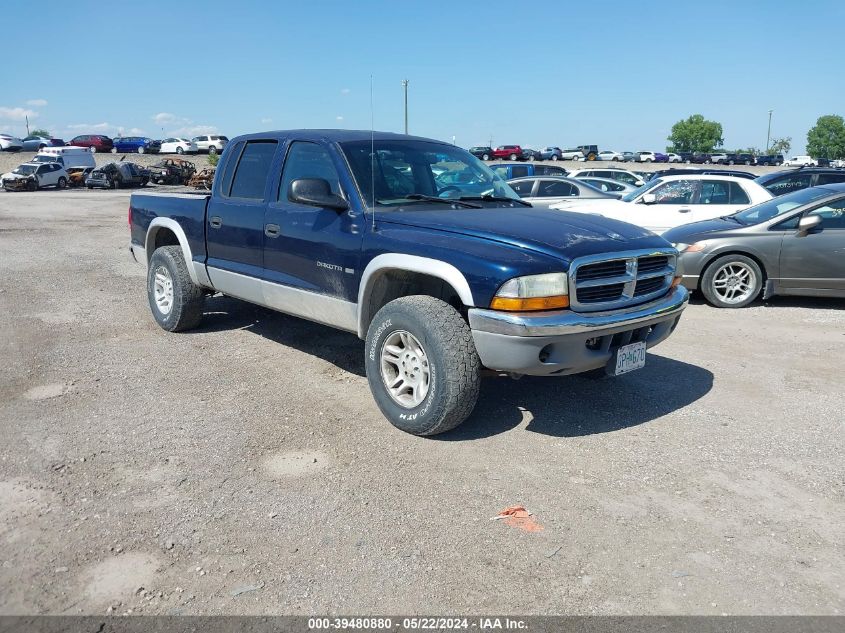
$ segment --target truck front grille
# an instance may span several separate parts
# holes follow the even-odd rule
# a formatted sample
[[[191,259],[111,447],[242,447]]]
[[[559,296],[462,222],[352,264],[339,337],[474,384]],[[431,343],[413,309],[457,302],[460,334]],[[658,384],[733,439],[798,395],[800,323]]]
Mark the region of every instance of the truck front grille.
[[[677,265],[677,252],[671,248],[646,251],[634,251],[614,254],[590,256],[574,260],[569,271],[571,309],[578,311],[612,310],[647,302],[666,293],[671,285]]]

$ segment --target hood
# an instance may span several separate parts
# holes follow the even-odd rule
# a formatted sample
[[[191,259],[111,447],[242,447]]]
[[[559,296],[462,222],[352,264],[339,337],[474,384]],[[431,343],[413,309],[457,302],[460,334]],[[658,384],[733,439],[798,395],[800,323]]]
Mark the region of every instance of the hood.
[[[500,208],[489,207],[481,209],[445,209],[441,210],[403,209],[377,214],[376,223],[385,222],[466,235],[529,249],[567,260],[590,254],[642,248],[662,248],[668,246],[667,242],[646,229],[627,223],[598,216],[534,207]]]
[[[578,199],[566,200],[552,205],[552,208],[567,211],[571,211],[595,213],[608,212],[629,211],[631,203],[625,202],[619,199],[607,198],[595,198],[591,199]]]
[[[677,227],[663,233],[663,237],[672,243],[691,243],[705,239],[711,233],[732,232],[744,228],[748,226],[733,221],[716,218],[692,223]]]

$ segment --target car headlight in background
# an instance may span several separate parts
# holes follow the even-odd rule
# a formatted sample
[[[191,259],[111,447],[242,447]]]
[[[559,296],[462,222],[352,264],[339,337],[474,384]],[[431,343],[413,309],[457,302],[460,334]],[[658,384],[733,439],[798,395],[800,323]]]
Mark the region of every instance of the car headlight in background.
[[[510,279],[500,287],[490,304],[491,309],[510,311],[533,311],[565,308],[569,306],[568,287],[568,274],[561,272],[527,276]]]

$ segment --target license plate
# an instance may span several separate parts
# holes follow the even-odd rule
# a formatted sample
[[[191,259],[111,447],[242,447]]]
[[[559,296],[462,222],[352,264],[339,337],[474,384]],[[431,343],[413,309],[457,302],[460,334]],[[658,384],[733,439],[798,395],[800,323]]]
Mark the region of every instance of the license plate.
[[[620,347],[616,352],[614,358],[616,363],[610,366],[613,368],[612,374],[616,376],[624,374],[641,368],[645,366],[646,358],[646,342],[637,342]]]

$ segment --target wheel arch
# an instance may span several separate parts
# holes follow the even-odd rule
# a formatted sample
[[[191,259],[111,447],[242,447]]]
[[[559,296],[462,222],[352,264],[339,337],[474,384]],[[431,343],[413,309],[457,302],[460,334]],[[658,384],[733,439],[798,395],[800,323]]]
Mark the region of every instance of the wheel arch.
[[[371,260],[362,274],[358,297],[358,334],[361,339],[365,338],[371,321],[380,308],[394,299],[411,294],[424,294],[441,298],[448,302],[456,302],[466,307],[474,307],[473,294],[465,277],[456,267],[444,261],[417,256],[400,254],[382,254]]]
[[[148,266],[154,251],[161,246],[174,245],[180,246],[192,282],[197,285],[205,285],[198,278],[193,261],[191,249],[183,229],[176,221],[170,218],[157,217],[153,220],[148,228],[145,242],[146,262]]]
[[[736,247],[732,247],[720,252],[715,253],[709,258],[705,262],[701,267],[701,272],[699,276],[698,289],[700,291],[704,276],[707,270],[717,261],[723,257],[731,255],[738,255],[750,258],[759,266],[763,277],[761,281],[761,287],[765,288],[765,284],[769,277],[769,273],[762,257],[752,251]]]

